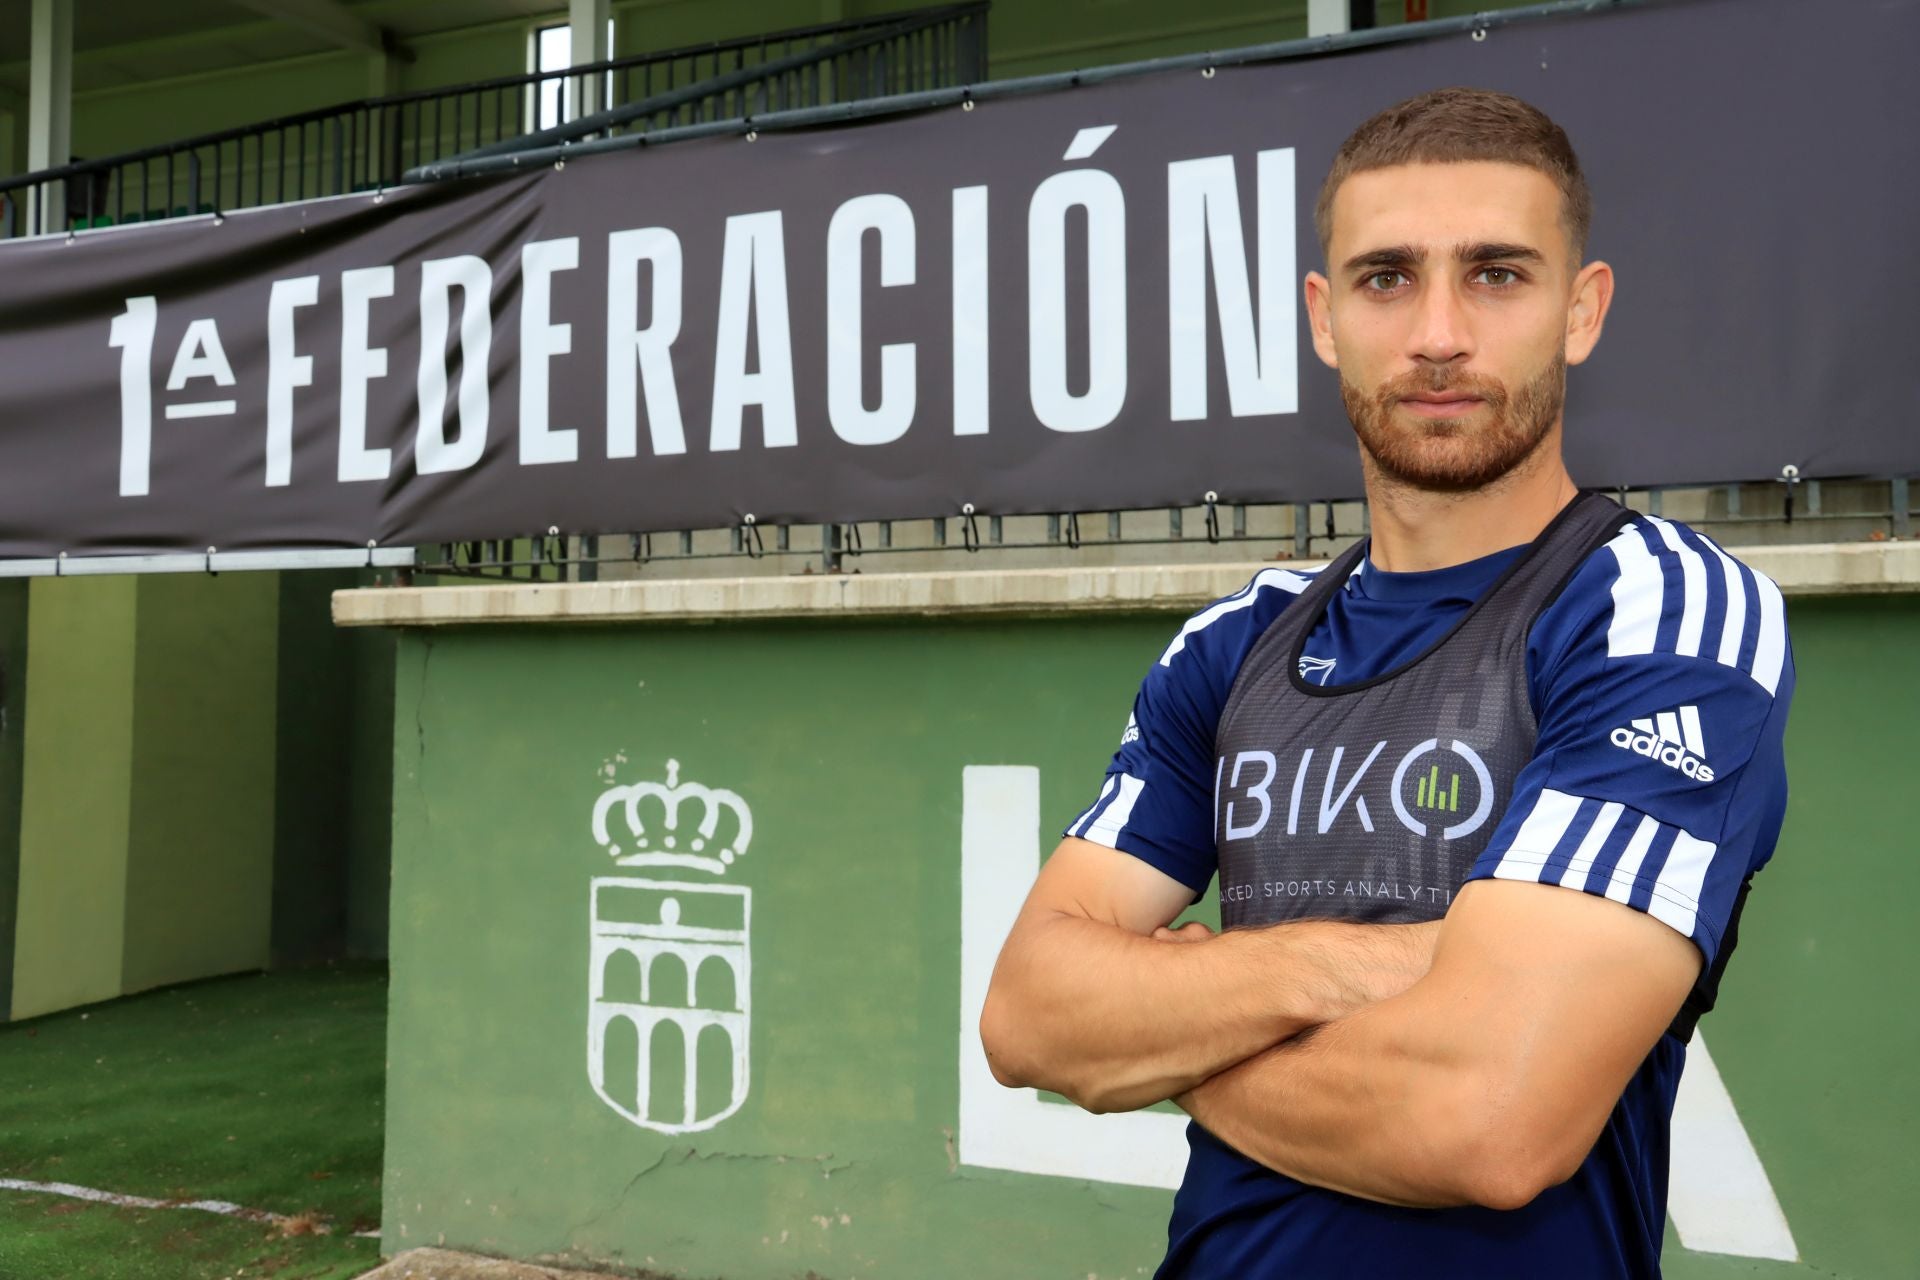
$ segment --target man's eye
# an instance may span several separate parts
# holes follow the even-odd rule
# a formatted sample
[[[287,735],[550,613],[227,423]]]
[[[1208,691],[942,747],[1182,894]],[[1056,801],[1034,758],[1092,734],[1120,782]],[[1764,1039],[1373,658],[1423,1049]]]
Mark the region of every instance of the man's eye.
[[[1517,283],[1519,279],[1517,272],[1512,269],[1503,267],[1488,267],[1482,269],[1477,276],[1485,283],[1494,287],[1506,287]]]
[[[1387,270],[1374,273],[1367,277],[1364,283],[1369,290],[1382,292],[1390,291],[1406,280],[1405,274],[1397,270]]]

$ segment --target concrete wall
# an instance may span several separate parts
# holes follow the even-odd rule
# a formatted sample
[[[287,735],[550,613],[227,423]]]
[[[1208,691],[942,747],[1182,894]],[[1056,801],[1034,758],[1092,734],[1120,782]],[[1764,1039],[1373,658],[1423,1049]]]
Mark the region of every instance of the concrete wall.
[[[1159,1259],[1180,1121],[1154,1113],[1098,1119],[981,1081],[968,1008],[1043,850],[1093,793],[1141,677],[1178,617],[1065,611],[1037,619],[453,627],[403,633],[398,664],[392,974],[383,1250],[435,1242],[526,1257],[603,1261],[740,1280],[800,1275],[1003,1278],[1143,1275]],[[1920,1019],[1888,984],[1912,966],[1904,906],[1920,889],[1898,762],[1908,756],[1920,683],[1920,597],[1790,602],[1800,686],[1789,742],[1794,801],[1776,862],[1758,880],[1719,1009],[1701,1027],[1736,1118],[1783,1211],[1803,1262],[1761,1261],[1692,1251],[1670,1230],[1667,1273],[1675,1278],[1920,1275],[1908,1210],[1919,1188],[1920,1115],[1906,1102]],[[658,922],[596,931],[589,902],[596,877],[680,883],[694,889],[634,886],[618,920],[660,922],[663,897],[677,896],[684,925],[719,911],[719,885],[749,893],[745,1100],[711,1128],[675,1134],[649,1127],[681,1118],[679,1033],[646,1043],[652,1079],[641,1106],[639,1037],[625,1030],[593,1045],[595,942],[661,934]],[[673,866],[617,867],[590,820],[608,789],[668,778],[736,791],[752,813],[752,844],[722,875]],[[704,804],[695,797],[671,833],[654,798],[639,802],[648,851],[688,853]],[[724,1048],[709,1044],[694,1060],[696,1117],[717,1109],[729,1083]],[[1743,1241],[1738,1203],[1694,1211],[1690,1238]],[[638,1001],[638,966],[618,961],[605,996]],[[647,1003],[687,1003],[681,971],[667,970]],[[607,839],[629,856],[641,845],[617,804]],[[729,1001],[700,977],[693,1002],[713,1010]],[[708,855],[738,827],[730,815],[708,836]],[[1725,1195],[1722,1163],[1694,1191]]]

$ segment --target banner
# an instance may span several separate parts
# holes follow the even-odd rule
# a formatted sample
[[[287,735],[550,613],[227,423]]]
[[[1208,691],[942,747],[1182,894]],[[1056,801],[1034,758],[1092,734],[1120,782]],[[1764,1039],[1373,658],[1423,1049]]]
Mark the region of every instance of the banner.
[[[1355,449],[1333,375],[1310,351],[1299,281],[1320,264],[1310,209],[1337,145],[1370,113],[1424,89],[1460,82],[1517,92],[1568,128],[1598,205],[1589,252],[1615,266],[1619,293],[1596,357],[1570,372],[1568,455],[1578,482],[1604,486],[1900,474],[1920,471],[1920,369],[1912,357],[1920,195],[1907,122],[1920,118],[1920,3],[1822,5],[1818,22],[1792,0],[1702,0],[1546,18],[1278,63],[1162,72],[841,127],[721,138],[589,156],[503,179],[459,181],[0,245],[0,557],[410,544],[545,532],[590,533],[954,515],[1078,511],[1350,497],[1361,491]]]

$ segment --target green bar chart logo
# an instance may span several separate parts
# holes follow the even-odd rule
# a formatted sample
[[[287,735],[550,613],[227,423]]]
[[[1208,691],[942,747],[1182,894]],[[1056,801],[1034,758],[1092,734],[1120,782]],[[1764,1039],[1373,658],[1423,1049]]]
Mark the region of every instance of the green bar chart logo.
[[[1451,774],[1447,783],[1443,787],[1437,765],[1433,765],[1426,776],[1419,780],[1416,795],[1416,808],[1453,813],[1458,813],[1460,777],[1457,773]]]

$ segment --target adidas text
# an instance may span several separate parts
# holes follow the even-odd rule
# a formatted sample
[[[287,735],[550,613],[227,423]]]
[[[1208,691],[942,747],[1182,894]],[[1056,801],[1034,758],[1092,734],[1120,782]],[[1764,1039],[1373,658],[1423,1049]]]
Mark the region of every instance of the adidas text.
[[[1673,768],[1687,777],[1704,783],[1714,781],[1714,770],[1702,760],[1691,754],[1682,746],[1651,734],[1639,733],[1627,728],[1617,728],[1610,734],[1610,741],[1615,745]]]

